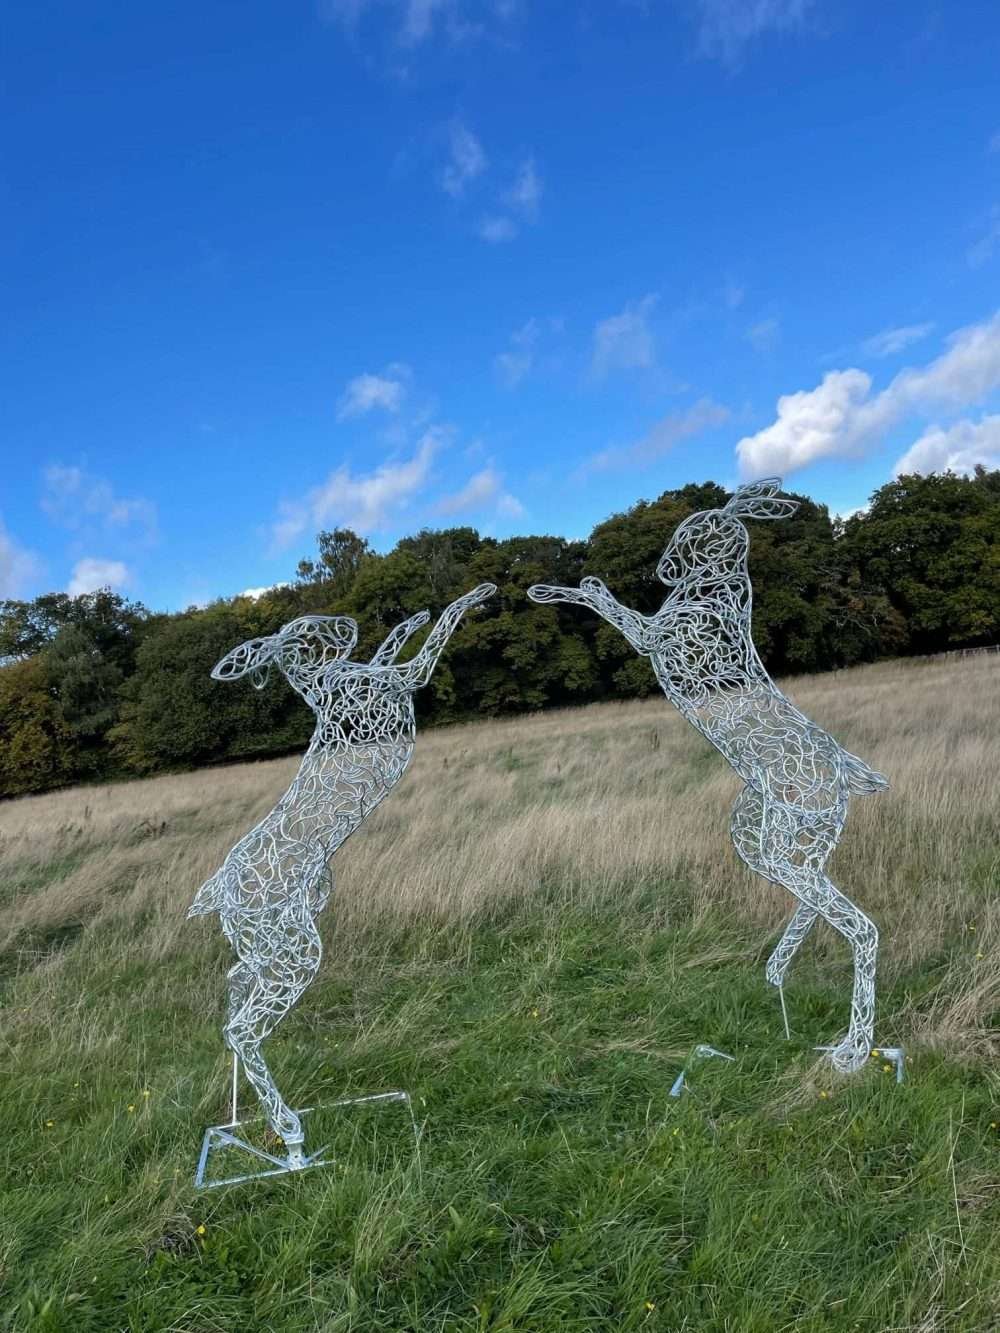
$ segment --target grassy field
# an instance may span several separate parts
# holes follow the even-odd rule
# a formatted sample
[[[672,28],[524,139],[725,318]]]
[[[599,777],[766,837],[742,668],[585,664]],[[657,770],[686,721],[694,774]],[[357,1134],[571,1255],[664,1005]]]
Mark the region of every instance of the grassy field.
[[[399,1107],[324,1113],[337,1163],[302,1175],[199,1194],[191,1185],[203,1127],[227,1119],[228,1063],[219,1033],[228,953],[215,918],[185,921],[187,902],[239,834],[274,801],[296,765],[286,760],[32,798],[0,806],[0,1330],[288,1330],[593,1331],[988,1330],[1000,1328],[1000,1019],[1000,667],[991,659],[871,667],[792,683],[795,701],[894,782],[889,794],[856,799],[832,876],[882,927],[877,1041],[907,1047],[907,1081],[899,1086],[877,1057],[856,1077],[840,1078],[811,1050],[846,1028],[852,968],[845,943],[822,926],[807,943],[785,986],[793,1039],[785,1042],[777,996],[763,981],[763,963],[793,905],[785,893],[748,876],[728,844],[728,812],[739,786],[718,757],[659,699],[425,733],[405,782],[336,859],[337,892],[323,919],[326,956],[318,981],[264,1049],[293,1106],[401,1086],[412,1092],[420,1144]],[[681,1099],[666,1094],[693,1043],[708,1042],[739,1057],[699,1067]]]

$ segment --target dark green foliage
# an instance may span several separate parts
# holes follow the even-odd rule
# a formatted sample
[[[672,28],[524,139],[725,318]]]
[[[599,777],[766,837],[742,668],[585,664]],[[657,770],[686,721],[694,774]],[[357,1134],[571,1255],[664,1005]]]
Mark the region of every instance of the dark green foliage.
[[[135,672],[123,690],[122,720],[112,733],[116,748],[128,768],[141,773],[222,759],[246,758],[282,752],[308,740],[310,719],[289,687],[280,679],[264,690],[220,688],[210,677],[211,668],[234,644],[278,629],[268,604],[240,600],[230,605],[217,604],[200,613],[171,618],[139,648]]]
[[[655,566],[674,529],[688,514],[724,503],[728,493],[706,481],[665,492],[599,524],[586,542],[539,535],[497,541],[468,527],[420,531],[381,556],[349,528],[319,533],[317,557],[299,561],[297,582],[272,589],[255,603],[241,597],[172,615],[152,615],[107,589],[78,598],[50,593],[31,602],[0,601],[0,771],[0,797],[123,772],[143,773],[242,757],[272,755],[303,746],[311,731],[311,715],[278,678],[260,695],[246,683],[223,687],[209,678],[210,667],[235,644],[307,613],[352,615],[359,621],[359,654],[368,655],[394,624],[425,607],[433,613],[480,581],[496,582],[500,595],[462,625],[417,706],[422,724],[648,694],[657,688],[650,668],[610,626],[576,607],[532,605],[525,591],[534,582],[576,584],[584,574],[600,576],[621,600],[648,614],[664,600]],[[819,671],[892,656],[995,643],[1000,637],[1000,473],[979,469],[971,479],[950,474],[900,477],[875,491],[869,509],[842,523],[805,496],[789,521],[750,523],[755,642],[769,670],[778,674]]]
[[[14,795],[51,788],[74,780],[72,738],[61,717],[57,703],[53,696],[47,665],[41,654],[20,662],[13,663],[0,670],[0,793]]]
[[[876,491],[868,514],[850,519],[844,537],[861,575],[880,587],[905,626],[902,651],[924,653],[960,646],[994,643],[1000,635],[1000,473],[978,469],[971,480],[950,474],[900,477]]]
[[[349,529],[335,529],[331,532],[322,531],[317,535],[318,558],[315,562],[305,558],[298,563],[297,575],[301,583],[325,583],[331,595],[337,597],[346,595],[350,590],[360,570],[374,555],[367,540]]]

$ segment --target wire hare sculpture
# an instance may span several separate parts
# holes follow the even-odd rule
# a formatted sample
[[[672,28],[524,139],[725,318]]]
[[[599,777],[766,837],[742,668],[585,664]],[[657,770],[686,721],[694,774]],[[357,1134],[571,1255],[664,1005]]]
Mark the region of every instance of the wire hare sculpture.
[[[430,618],[425,610],[394,628],[368,663],[349,660],[359,632],[355,621],[343,616],[303,616],[285,625],[277,634],[249,641],[233,649],[211,670],[213,679],[230,682],[248,675],[259,690],[265,686],[271,669],[276,667],[316,714],[316,728],[295,779],[273,809],[236,843],[217,872],[200,887],[187,916],[216,913],[238,960],[228,973],[228,1010],[223,1034],[260,1100],[270,1126],[285,1143],[290,1168],[305,1166],[301,1118],[282,1098],[261,1053],[262,1045],[312,982],[320,966],[322,947],[316,921],[332,893],[331,857],[401,779],[411,759],[415,737],[413,692],[429,682],[440,654],[466,612],[486,601],[497,589],[485,583],[448,606],[413,659],[401,664],[395,660],[404,645]]]
[[[889,783],[799,711],[772,682],[757,653],[751,635],[752,590],[747,567],[749,537],[743,519],[775,520],[794,514],[799,502],[779,497],[781,478],[769,478],[740,487],[723,507],[690,515],[677,527],[656,569],[669,594],[658,612],[648,617],[620,604],[598,578],[583,578],[579,589],[535,584],[527,593],[537,603],[572,603],[590,608],[619,630],[638,653],[649,657],[660,686],[682,715],[717,748],[745,784],[732,811],[731,836],[738,855],[758,875],[789,890],[799,903],[766,967],[767,981],[780,988],[793,957],[819,916],[849,940],[854,956],[854,982],[848,1034],[831,1051],[831,1062],[841,1072],[857,1071],[869,1056],[873,1035],[878,932],[872,921],[832,883],[824,868],[843,831],[850,794],[874,794]]]

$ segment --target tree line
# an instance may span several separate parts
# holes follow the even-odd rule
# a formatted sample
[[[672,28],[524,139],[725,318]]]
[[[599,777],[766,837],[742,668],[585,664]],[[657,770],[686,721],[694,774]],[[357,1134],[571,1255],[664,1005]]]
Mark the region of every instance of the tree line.
[[[30,601],[0,600],[0,796],[7,797],[66,785],[300,751],[311,734],[312,715],[279,676],[263,691],[211,681],[210,667],[233,646],[308,613],[353,615],[361,628],[356,658],[370,654],[392,626],[423,607],[435,611],[484,580],[498,584],[499,595],[458,630],[430,685],[416,697],[422,724],[646,695],[656,688],[651,670],[608,625],[578,608],[533,605],[525,592],[535,582],[577,584],[586,574],[601,577],[621,600],[648,614],[664,600],[655,565],[674,528],[688,514],[725,503],[727,491],[708,481],[667,491],[599,524],[585,541],[543,535],[494,539],[467,527],[420,531],[381,555],[350,529],[319,533],[315,557],[300,561],[294,581],[253,599],[235,596],[173,614],[154,613],[108,589],[77,597],[52,592]],[[772,674],[815,672],[884,658],[996,643],[1000,638],[1000,472],[979,468],[971,478],[945,474],[902,476],[876,490],[865,510],[842,521],[805,496],[791,520],[749,524],[754,641]]]

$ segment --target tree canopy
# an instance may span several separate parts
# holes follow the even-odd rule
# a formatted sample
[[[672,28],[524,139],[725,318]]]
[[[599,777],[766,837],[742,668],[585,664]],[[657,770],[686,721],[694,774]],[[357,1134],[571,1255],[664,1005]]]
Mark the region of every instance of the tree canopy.
[[[525,592],[535,582],[577,584],[585,574],[601,577],[621,600],[648,614],[664,600],[655,566],[675,527],[690,513],[724,503],[728,493],[711,480],[664,492],[598,524],[586,541],[543,535],[494,539],[468,527],[419,531],[382,555],[349,528],[318,533],[316,555],[299,560],[295,578],[253,599],[241,596],[172,614],[155,614],[107,589],[74,598],[64,593],[0,602],[0,796],[11,796],[75,782],[285,753],[305,745],[313,718],[279,676],[262,692],[212,681],[209,670],[231,647],[307,613],[348,614],[360,624],[358,655],[370,654],[393,625],[425,607],[433,613],[478,582],[495,582],[499,595],[459,627],[428,688],[416,696],[422,724],[646,694],[656,688],[651,670],[608,625],[578,608],[533,605]],[[875,491],[867,508],[842,522],[804,495],[794,516],[781,522],[749,522],[754,639],[768,669],[779,674],[820,671],[896,655],[928,653],[1000,642],[1000,472],[979,469],[972,475],[901,476]]]

